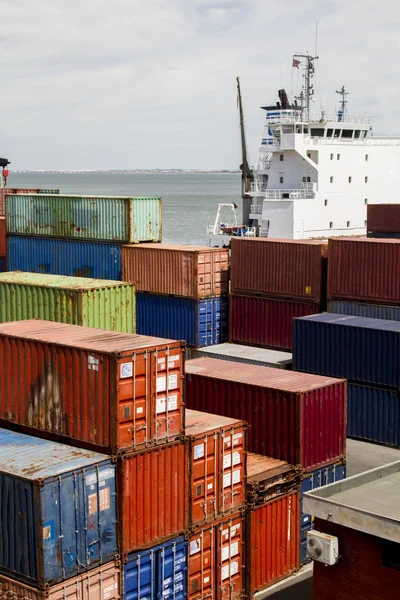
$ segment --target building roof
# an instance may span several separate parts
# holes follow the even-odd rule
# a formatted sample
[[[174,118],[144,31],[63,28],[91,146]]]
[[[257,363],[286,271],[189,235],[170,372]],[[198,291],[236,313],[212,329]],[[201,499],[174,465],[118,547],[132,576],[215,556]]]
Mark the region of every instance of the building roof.
[[[377,468],[304,494],[303,511],[315,517],[378,537],[396,542],[400,542],[400,460],[388,465]]]

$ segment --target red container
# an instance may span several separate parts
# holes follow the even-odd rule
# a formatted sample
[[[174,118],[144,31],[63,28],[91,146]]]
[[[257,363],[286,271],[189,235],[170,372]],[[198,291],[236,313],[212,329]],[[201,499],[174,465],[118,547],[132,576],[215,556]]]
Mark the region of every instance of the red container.
[[[185,442],[177,442],[131,455],[119,456],[117,462],[119,522],[120,534],[120,554],[124,556],[134,550],[153,546],[187,531],[188,527],[187,484],[187,475],[188,471],[186,447]]]
[[[185,429],[189,452],[189,503],[190,527],[195,528],[237,511],[245,504],[246,455],[246,433],[243,421],[193,410],[186,410],[185,417]]]
[[[146,244],[141,244],[122,246],[123,281],[135,282],[136,290],[157,294],[171,295],[197,299],[229,294],[229,278],[228,274],[229,260],[229,250],[190,245]]]
[[[0,256],[6,256],[7,252],[6,239],[6,222],[5,217],[0,217]]]
[[[293,318],[311,315],[321,312],[319,305],[282,300],[235,295],[231,295],[229,317],[230,323],[229,336],[230,342],[284,350],[292,350],[292,322]]]
[[[188,596],[190,600],[203,600],[207,598],[211,600],[238,600],[244,596],[244,517],[237,515],[219,521],[213,525],[201,529],[189,538],[188,576],[189,582]]]
[[[342,238],[342,239],[329,239],[328,299],[358,300],[383,304],[400,305],[400,239]]]
[[[377,233],[396,233],[400,232],[400,204],[369,204],[367,207],[367,231]]]
[[[55,436],[62,441],[111,453],[137,450],[181,438],[184,431],[182,389],[184,374],[184,343],[152,337],[122,333],[40,320],[29,320],[0,324],[0,418],[24,427],[30,433],[46,432],[46,437]]]
[[[327,249],[326,242],[305,240],[280,240],[264,238],[233,238],[231,245],[231,292],[252,295],[261,295],[278,298],[302,300],[306,302],[319,303],[324,301],[326,290],[326,263]]]
[[[2,188],[0,191],[0,217],[5,217],[5,205],[6,195],[15,194],[35,194],[40,192],[40,189],[31,189],[9,188]]]
[[[217,414],[248,421],[248,451],[284,460],[310,470],[336,462],[345,456],[346,442],[346,408],[347,392],[345,380],[271,368],[208,358],[200,358],[186,362],[186,407],[197,410],[212,411]]]

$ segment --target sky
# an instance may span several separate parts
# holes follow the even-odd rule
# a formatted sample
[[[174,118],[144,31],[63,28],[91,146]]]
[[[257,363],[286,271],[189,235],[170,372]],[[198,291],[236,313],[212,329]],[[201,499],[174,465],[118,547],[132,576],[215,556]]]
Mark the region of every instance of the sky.
[[[127,0],[0,0],[0,81],[1,135],[0,155],[11,159],[11,169],[135,169],[172,168],[195,169],[237,169],[241,162],[239,121],[236,92],[236,77],[240,76],[244,108],[248,151],[251,164],[256,161],[263,131],[265,114],[259,106],[276,103],[279,88],[298,93],[301,84],[301,71],[292,68],[292,55],[297,52],[315,52],[316,21],[318,32],[314,110],[334,111],[339,106],[336,91],[344,84],[348,89],[348,112],[356,114],[367,112],[372,117],[374,135],[400,135],[399,87],[400,7],[394,0],[301,0]]]

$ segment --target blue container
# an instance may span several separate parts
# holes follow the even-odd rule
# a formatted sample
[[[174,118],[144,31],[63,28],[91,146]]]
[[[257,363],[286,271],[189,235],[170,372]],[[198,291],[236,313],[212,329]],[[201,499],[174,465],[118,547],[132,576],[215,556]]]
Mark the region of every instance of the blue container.
[[[188,542],[181,536],[177,538],[143,551],[130,554],[124,567],[123,582],[123,597],[127,600],[184,600],[187,596]]]
[[[196,300],[178,297],[157,295],[142,293],[136,293],[136,330],[138,334],[181,340],[185,340],[187,345],[193,347],[203,347],[226,342],[228,337],[228,297],[221,297]]]
[[[400,447],[400,392],[388,389],[365,386],[354,384],[348,384],[347,435],[355,438],[378,443],[390,446]]]
[[[7,261],[6,257],[0,257],[0,272],[6,272],[7,270]]]
[[[335,464],[324,467],[308,473],[303,473],[300,491],[301,491],[301,505],[303,501],[303,494],[305,493],[332,483],[343,480],[346,476],[346,463],[342,461]],[[306,550],[307,540],[307,532],[313,528],[312,516],[301,512],[301,521],[300,525],[301,531],[300,560],[301,564],[307,562]]]
[[[13,578],[43,589],[52,584],[75,576],[110,560],[118,553],[117,536],[116,487],[115,464],[105,455],[60,444],[3,429],[0,430],[0,572]]]
[[[121,244],[107,243],[51,238],[16,236],[7,236],[8,270],[13,271],[17,270],[29,272],[112,280],[122,281],[122,273]]]
[[[400,306],[377,305],[343,301],[330,300],[328,303],[328,312],[336,314],[348,315],[368,318],[389,320],[396,321],[400,321]]]
[[[325,313],[293,319],[293,370],[344,378],[356,383],[362,383],[399,389],[400,385],[400,322]]]

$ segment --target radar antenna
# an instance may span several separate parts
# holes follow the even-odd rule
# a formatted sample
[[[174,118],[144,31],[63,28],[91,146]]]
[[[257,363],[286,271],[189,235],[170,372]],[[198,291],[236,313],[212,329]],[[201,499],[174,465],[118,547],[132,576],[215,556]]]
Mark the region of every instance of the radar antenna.
[[[341,89],[335,92],[341,96],[340,107],[339,111],[338,112],[338,120],[340,121],[344,120],[346,112],[346,106],[347,102],[346,97],[348,94],[344,85],[343,85]]]
[[[312,83],[315,71],[314,62],[320,57],[316,56],[312,56],[307,53],[305,54],[297,53],[293,55],[293,66],[296,67],[304,62],[304,81],[301,95],[296,99],[302,99],[302,120],[308,121],[310,118],[310,104],[315,92],[313,83]]]

